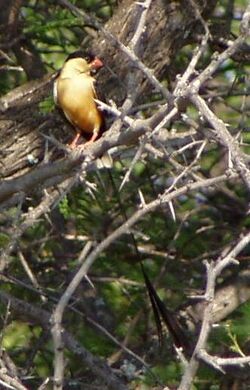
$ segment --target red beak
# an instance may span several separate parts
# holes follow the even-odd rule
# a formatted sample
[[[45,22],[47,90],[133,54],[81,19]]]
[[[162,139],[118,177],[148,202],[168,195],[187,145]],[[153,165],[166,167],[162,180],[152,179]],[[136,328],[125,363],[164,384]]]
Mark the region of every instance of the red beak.
[[[96,70],[97,70],[104,66],[103,62],[97,57],[95,57],[93,61],[90,62],[91,68],[91,69]]]

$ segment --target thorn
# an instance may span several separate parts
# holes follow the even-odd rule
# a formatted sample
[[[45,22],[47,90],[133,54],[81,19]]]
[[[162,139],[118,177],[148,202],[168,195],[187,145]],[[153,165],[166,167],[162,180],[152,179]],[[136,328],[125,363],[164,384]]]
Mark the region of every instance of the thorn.
[[[129,171],[127,171],[125,175],[119,188],[118,190],[120,193],[123,188],[125,184],[128,180],[129,176]]]
[[[139,188],[138,191],[138,192],[140,199],[140,207],[142,207],[142,208],[146,206],[146,204],[143,193],[142,192]]]
[[[172,217],[174,221],[175,223],[176,221],[176,216],[172,201],[169,201],[168,203]]]
[[[95,290],[95,286],[94,285],[86,273],[84,276],[86,280],[93,289]]]
[[[228,168],[231,169],[233,168],[233,162],[232,164],[231,153],[229,149],[228,154]]]
[[[95,193],[97,192],[97,185],[94,183],[92,183],[86,180],[84,180],[84,184],[86,184],[86,188],[87,186],[86,190],[90,195],[90,197],[91,195],[93,199],[96,199]]]
[[[138,1],[136,1],[135,4],[140,6],[144,8],[145,9],[147,9],[149,7],[143,3],[142,3]]]

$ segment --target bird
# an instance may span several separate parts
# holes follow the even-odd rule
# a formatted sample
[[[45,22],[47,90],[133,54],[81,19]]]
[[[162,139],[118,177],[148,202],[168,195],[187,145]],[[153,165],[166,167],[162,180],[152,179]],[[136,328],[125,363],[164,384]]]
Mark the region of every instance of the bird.
[[[103,62],[91,52],[87,53],[79,50],[70,54],[66,59],[59,74],[54,83],[53,94],[55,103],[63,112],[66,118],[74,127],[76,131],[76,135],[69,145],[71,149],[76,148],[79,140],[82,135],[86,138],[87,142],[83,146],[85,147],[99,138],[106,129],[104,115],[102,111],[98,107],[95,100],[97,97],[94,74],[104,66]]]

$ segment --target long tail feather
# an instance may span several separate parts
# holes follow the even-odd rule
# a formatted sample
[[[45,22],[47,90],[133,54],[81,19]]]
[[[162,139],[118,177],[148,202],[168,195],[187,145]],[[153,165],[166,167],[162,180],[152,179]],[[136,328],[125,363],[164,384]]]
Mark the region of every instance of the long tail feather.
[[[153,310],[159,339],[159,343],[162,344],[163,334],[162,329],[161,318],[166,326],[174,341],[174,343],[178,348],[182,347],[185,351],[189,349],[189,343],[186,335],[182,329],[178,321],[175,317],[173,313],[167,308],[160,298],[151,282],[148,277],[144,268],[143,264],[141,262],[141,267],[147,289]]]

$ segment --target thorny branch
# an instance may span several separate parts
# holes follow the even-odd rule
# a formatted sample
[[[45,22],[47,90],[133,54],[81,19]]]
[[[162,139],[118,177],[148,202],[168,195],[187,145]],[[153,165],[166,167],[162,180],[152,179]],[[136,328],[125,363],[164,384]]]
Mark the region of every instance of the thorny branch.
[[[65,291],[56,307],[52,317],[52,325],[53,323],[52,332],[54,341],[55,357],[55,371],[54,376],[57,388],[61,387],[63,382],[64,364],[64,360],[63,341],[62,337],[63,333],[62,327],[62,323],[64,312],[69,301],[82,280],[87,274],[90,268],[101,253],[123,234],[129,234],[130,228],[144,216],[164,204],[170,202],[179,196],[189,192],[195,190],[213,185],[225,180],[227,176],[223,174],[223,176],[198,182],[184,186],[177,190],[168,193],[167,191],[160,196],[155,200],[148,204],[145,204],[124,223],[99,244],[97,246],[86,258],[83,264],[70,283]]]
[[[143,201],[135,213],[95,247],[86,257],[84,262],[69,284],[56,306],[52,316],[52,330],[55,357],[54,380],[55,389],[62,389],[65,365],[64,354],[64,346],[69,347],[96,366],[96,374],[102,378],[108,375],[110,388],[117,389],[127,388],[113,375],[112,370],[104,365],[104,369],[91,355],[65,332],[62,322],[68,304],[75,291],[101,253],[120,237],[129,233],[131,228],[146,215],[165,204],[170,204],[180,196],[196,190],[210,187],[240,176],[250,191],[250,174],[246,157],[240,148],[237,140],[231,136],[225,123],[216,116],[200,93],[200,89],[209,78],[218,70],[222,63],[236,53],[245,41],[249,34],[250,5],[243,16],[240,36],[224,51],[215,57],[203,71],[197,75],[196,67],[206,48],[209,38],[209,33],[206,23],[202,20],[205,33],[200,44],[195,51],[190,62],[182,76],[178,78],[176,87],[172,95],[145,65],[139,58],[140,42],[147,19],[147,12],[153,1],[148,0],[135,5],[139,10],[137,27],[129,46],[125,46],[96,20],[66,0],[58,0],[59,4],[69,9],[80,18],[96,26],[103,36],[128,57],[131,62],[167,100],[152,116],[146,119],[135,119],[126,109],[130,109],[136,96],[136,90],[131,101],[122,110],[100,103],[104,107],[113,113],[127,129],[114,132],[108,132],[88,150],[72,152],[68,157],[56,162],[44,164],[25,175],[10,182],[0,183],[0,198],[3,206],[17,204],[39,184],[41,190],[58,185],[57,189],[45,194],[39,206],[29,211],[13,233],[12,239],[2,255],[0,269],[6,267],[11,253],[22,234],[42,216],[51,210],[62,196],[66,194],[79,179],[89,168],[91,162],[107,150],[118,146],[141,145],[134,157],[134,163],[140,158],[144,150],[154,150],[151,141],[155,141],[159,132],[176,118],[181,116],[180,100],[187,99],[194,105],[199,113],[213,127],[212,136],[227,148],[229,156],[229,168],[225,174],[208,179],[196,174],[193,169],[198,162],[206,142],[193,141],[179,149],[179,153],[192,146],[200,145],[191,164],[183,166],[166,152],[165,145],[161,143],[159,149],[155,149],[157,154],[171,162],[174,167],[180,172],[171,185],[160,196],[148,203]],[[235,257],[250,243],[250,234],[246,234],[224,258],[207,264],[207,284],[204,298],[207,302],[203,318],[201,330],[192,356],[186,368],[178,390],[189,390],[199,366],[199,359],[223,371],[223,366],[238,364],[249,364],[249,357],[230,359],[209,356],[206,351],[207,342],[212,325],[211,320],[217,278],[226,267],[235,262]],[[42,313],[47,327],[49,314]],[[129,179],[132,167],[125,176],[124,183]],[[18,306],[18,302],[13,300],[12,304]],[[2,294],[3,299],[8,299]],[[146,148],[148,142],[150,147]]]
[[[205,360],[207,356],[204,352],[206,349],[207,342],[212,325],[212,313],[214,302],[216,280],[225,268],[232,264],[239,264],[235,259],[239,254],[250,242],[250,232],[243,237],[239,241],[231,251],[223,258],[211,263],[206,262],[207,274],[207,280],[204,298],[207,302],[207,305],[204,311],[201,328],[197,342],[192,356],[185,370],[178,390],[188,390],[190,389],[199,366],[199,359]],[[216,363],[218,369],[222,370],[219,360],[211,358],[210,362]],[[249,364],[249,358],[247,359],[241,360],[241,364]],[[225,364],[226,359],[221,361]],[[228,363],[230,362],[230,357]]]

